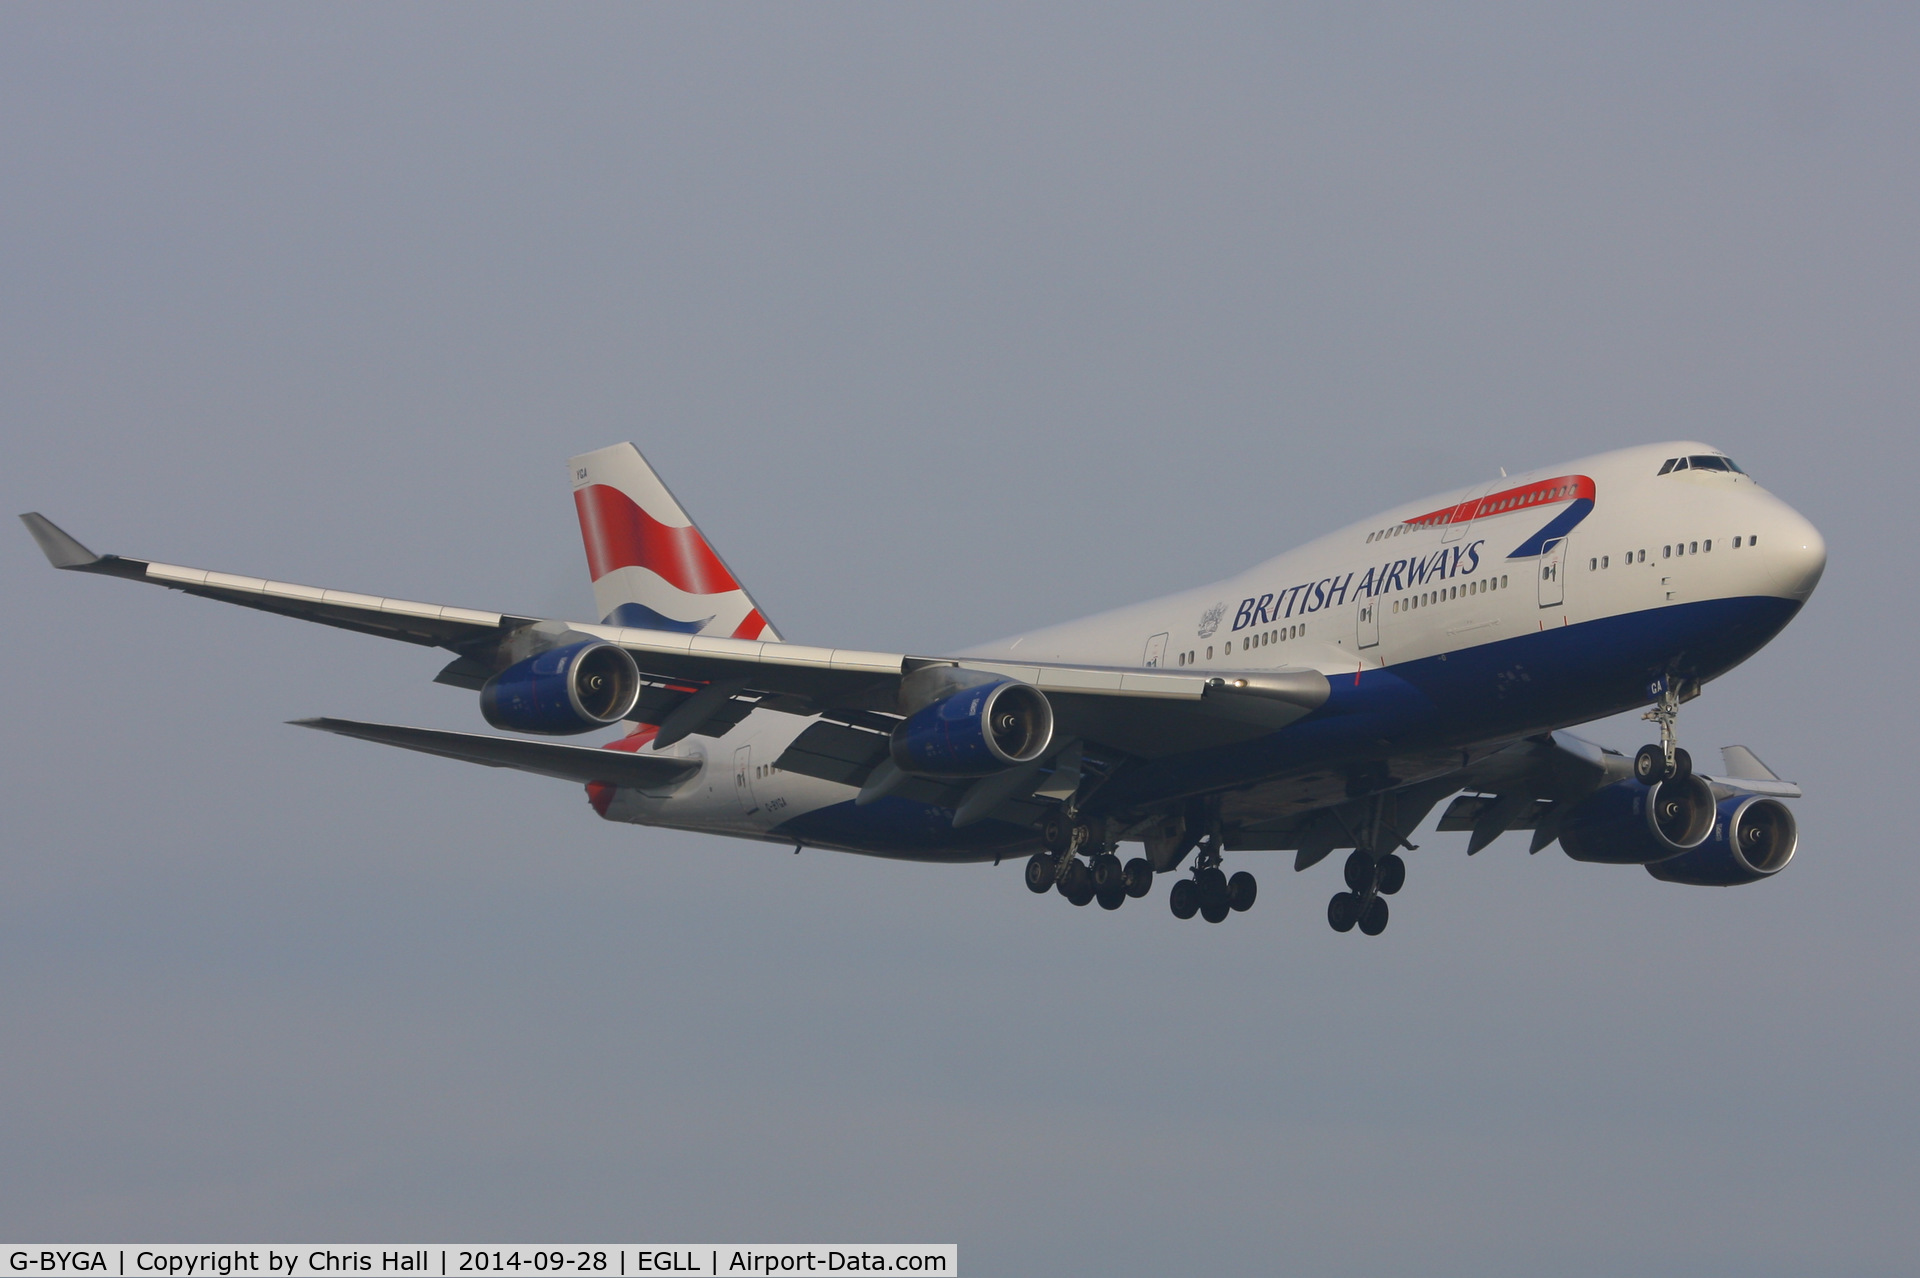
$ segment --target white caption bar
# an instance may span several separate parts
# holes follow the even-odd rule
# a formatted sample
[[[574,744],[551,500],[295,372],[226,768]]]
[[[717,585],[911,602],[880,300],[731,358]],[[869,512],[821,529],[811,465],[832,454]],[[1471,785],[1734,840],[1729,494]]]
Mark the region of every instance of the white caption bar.
[[[957,1245],[850,1244],[466,1245],[403,1245],[285,1244],[136,1246],[132,1245],[0,1245],[6,1275],[85,1275],[89,1278],[222,1278],[259,1275],[269,1278],[332,1278],[361,1275],[371,1278],[532,1278],[536,1275],[565,1275],[569,1278],[626,1278],[630,1275],[673,1275],[682,1278],[722,1278],[729,1275],[870,1274],[956,1275]]]

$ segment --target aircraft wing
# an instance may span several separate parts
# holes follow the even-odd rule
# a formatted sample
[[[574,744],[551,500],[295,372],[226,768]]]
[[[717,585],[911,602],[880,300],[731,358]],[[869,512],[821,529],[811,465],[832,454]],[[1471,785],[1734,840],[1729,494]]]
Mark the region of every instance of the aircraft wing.
[[[296,725],[493,767],[504,767],[559,779],[587,783],[598,781],[635,789],[657,789],[679,782],[701,768],[699,760],[478,734],[373,723],[322,717],[291,721]]]
[[[1282,816],[1241,822],[1225,831],[1229,850],[1296,850],[1295,869],[1305,869],[1339,848],[1354,847],[1370,840],[1390,848],[1404,839],[1442,799],[1456,794],[1436,825],[1440,832],[1471,832],[1466,851],[1473,856],[1507,830],[1531,831],[1529,850],[1535,854],[1559,839],[1562,818],[1601,787],[1632,776],[1632,759],[1563,730],[1510,743],[1461,766],[1440,771],[1410,784],[1367,797],[1298,803],[1298,810]],[[1778,777],[1745,746],[1723,746],[1720,774],[1700,774],[1719,799],[1736,794],[1798,799],[1801,787]]]
[[[900,680],[927,665],[953,665],[1018,679],[1044,691],[1054,707],[1057,737],[1096,741],[1137,756],[1154,757],[1260,737],[1310,713],[1329,696],[1325,676],[1309,669],[1210,674],[884,653],[540,619],[300,585],[115,555],[97,555],[37,512],[20,516],[54,567],[125,578],[369,634],[448,649],[460,655],[438,676],[441,682],[476,689],[501,668],[546,647],[592,636],[627,649],[655,691],[643,704],[662,716],[661,745],[717,725],[722,731],[753,707],[811,716],[835,711],[889,714],[897,708]],[[691,707],[679,722],[672,719],[682,706]]]
[[[502,633],[536,619],[319,588],[92,552],[37,512],[20,516],[52,564],[58,568],[148,582],[193,594],[335,626],[429,646],[457,649],[499,638]]]

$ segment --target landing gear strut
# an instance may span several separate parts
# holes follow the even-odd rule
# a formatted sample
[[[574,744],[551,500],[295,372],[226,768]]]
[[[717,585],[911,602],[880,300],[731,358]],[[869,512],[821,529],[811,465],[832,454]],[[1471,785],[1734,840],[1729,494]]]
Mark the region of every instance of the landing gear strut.
[[[1028,859],[1023,880],[1031,892],[1042,894],[1056,890],[1072,904],[1079,907],[1097,901],[1103,910],[1117,910],[1128,899],[1145,897],[1151,889],[1154,872],[1146,858],[1135,858],[1123,864],[1104,841],[1103,827],[1069,814],[1062,808],[1048,815],[1040,830],[1044,850]]]
[[[1202,842],[1195,860],[1193,877],[1176,883],[1169,896],[1170,911],[1179,919],[1188,919],[1198,913],[1211,924],[1224,921],[1231,912],[1243,912],[1251,907],[1257,897],[1258,886],[1254,876],[1245,871],[1236,872],[1229,878],[1221,868],[1221,838],[1214,832]]]
[[[1389,907],[1384,897],[1398,892],[1405,882],[1406,869],[1404,861],[1397,854],[1389,853],[1377,859],[1368,850],[1356,849],[1345,863],[1344,874],[1349,891],[1335,895],[1329,903],[1328,920],[1335,931],[1346,932],[1357,926],[1365,935],[1376,936],[1385,930],[1389,916]]]
[[[1661,742],[1644,746],[1636,754],[1634,765],[1634,778],[1649,786],[1665,780],[1682,780],[1691,774],[1691,761],[1689,753],[1677,745],[1677,718],[1681,699],[1674,680],[1669,678],[1663,684],[1659,698],[1643,718],[1658,725],[1661,732]]]
[[[1358,926],[1364,935],[1377,936],[1386,929],[1390,911],[1385,897],[1396,894],[1405,885],[1406,863],[1395,851],[1378,849],[1413,848],[1387,818],[1388,794],[1374,800],[1372,818],[1367,827],[1355,833],[1358,845],[1344,865],[1344,877],[1348,890],[1334,895],[1328,904],[1327,921],[1337,932],[1347,932]]]

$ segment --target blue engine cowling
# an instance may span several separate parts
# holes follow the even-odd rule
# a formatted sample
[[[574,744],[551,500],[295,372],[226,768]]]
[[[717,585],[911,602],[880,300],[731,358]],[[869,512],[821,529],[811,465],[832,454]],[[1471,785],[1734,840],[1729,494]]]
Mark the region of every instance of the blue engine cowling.
[[[1646,866],[1649,873],[1663,881],[1702,886],[1732,886],[1755,882],[1780,871],[1792,858],[1797,847],[1797,823],[1790,810],[1777,800],[1758,796],[1736,796],[1720,801],[1714,826],[1709,838],[1698,847],[1674,858]]]
[[[1575,807],[1562,821],[1558,839],[1569,857],[1579,861],[1617,864],[1650,864],[1667,860],[1702,845],[1712,834],[1718,814],[1711,786],[1695,775],[1676,781],[1663,781],[1650,787],[1629,778],[1604,787]]]
[[[641,683],[636,663],[623,648],[599,641],[587,641],[545,651],[515,664],[491,678],[481,689],[481,709],[488,723],[503,730],[559,735],[583,733],[622,720],[636,704]]]
[[[1050,703],[1038,689],[1009,679],[971,686],[922,707],[892,732],[891,758],[900,771],[922,775],[959,777],[988,775],[1039,758],[1052,739],[1053,717]]]

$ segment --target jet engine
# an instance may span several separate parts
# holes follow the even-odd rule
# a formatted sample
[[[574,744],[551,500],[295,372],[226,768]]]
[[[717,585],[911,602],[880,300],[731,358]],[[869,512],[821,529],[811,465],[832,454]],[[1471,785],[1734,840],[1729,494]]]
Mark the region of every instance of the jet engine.
[[[1667,860],[1704,844],[1714,830],[1718,812],[1711,785],[1696,775],[1648,786],[1629,778],[1604,787],[1575,807],[1561,823],[1559,839],[1568,856],[1579,861],[1618,864],[1650,864]]]
[[[1052,740],[1053,712],[1045,694],[1030,685],[1010,680],[997,680],[968,687],[919,708],[894,730],[891,739],[891,761],[903,772],[928,776],[959,777],[988,775],[1039,758]]]
[[[642,684],[635,661],[622,647],[595,640],[557,647],[516,663],[491,678],[481,689],[481,709],[488,723],[503,730],[558,735],[583,733],[622,720],[635,705]]]
[[[1713,830],[1704,844],[1679,856],[1646,867],[1649,873],[1660,880],[1700,886],[1732,886],[1755,882],[1778,872],[1788,864],[1797,849],[1797,823],[1790,810],[1776,799],[1753,796],[1736,796],[1720,801]]]

